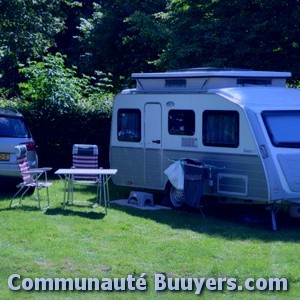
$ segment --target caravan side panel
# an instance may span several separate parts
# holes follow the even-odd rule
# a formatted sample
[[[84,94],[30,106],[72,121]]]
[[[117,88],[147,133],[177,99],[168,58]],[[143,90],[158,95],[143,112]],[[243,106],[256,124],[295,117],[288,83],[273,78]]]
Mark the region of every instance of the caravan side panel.
[[[110,156],[113,163],[112,168],[118,168],[118,176],[114,176],[113,180],[116,185],[127,186],[131,186],[145,188],[145,181],[148,188],[159,189],[164,189],[163,180],[163,173],[157,171],[161,170],[161,162],[162,158],[160,153],[155,150],[150,149],[123,147],[111,147],[110,152],[111,150]],[[145,162],[143,157],[145,156]]]
[[[180,151],[169,150],[164,152],[164,156],[176,158],[188,157],[196,159],[204,163],[215,166],[221,169],[215,169],[212,173],[213,177],[212,177],[214,185],[212,194],[208,186],[205,193],[217,196],[228,196],[259,201],[267,201],[269,198],[268,185],[261,159],[258,155],[241,155],[235,154],[235,155],[220,153],[205,153],[185,152],[184,154]],[[166,160],[165,161],[165,167],[171,163]]]
[[[144,187],[144,161],[141,159],[144,155],[144,148],[116,147],[111,147],[110,152],[111,160],[113,163],[113,169],[116,165],[118,169],[118,176],[114,176],[114,182],[116,185],[127,186]]]
[[[209,187],[205,187],[205,194],[243,199],[246,200],[269,201],[269,194],[268,183],[259,150],[245,114],[245,110],[238,105],[227,100],[220,96],[212,94],[129,94],[118,96],[115,101],[111,140],[110,157],[111,167],[118,169],[118,173],[113,178],[114,183],[118,185],[164,190],[168,179],[163,172],[174,160],[185,158],[196,159],[204,163],[220,168],[213,171],[213,192]],[[239,120],[234,124],[238,124],[238,145],[231,147],[204,144],[204,134],[207,130],[203,116],[215,114],[218,118],[218,112],[222,113],[228,111],[228,116],[232,116],[231,120]],[[120,134],[121,129],[117,121],[119,111],[123,113],[140,112],[140,138],[129,141],[120,140],[127,137]],[[185,128],[173,133],[168,120],[179,120],[181,112],[186,112],[186,116],[194,119],[194,126]],[[156,111],[147,117],[147,112],[152,110]],[[151,134],[148,137],[148,130]]]

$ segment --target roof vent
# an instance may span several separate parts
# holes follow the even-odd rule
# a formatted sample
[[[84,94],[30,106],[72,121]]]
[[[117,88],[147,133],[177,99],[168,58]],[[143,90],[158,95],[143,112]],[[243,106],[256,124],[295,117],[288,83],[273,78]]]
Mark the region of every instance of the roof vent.
[[[168,88],[185,88],[186,86],[186,79],[166,79],[165,82],[165,87]]]
[[[262,79],[254,78],[238,78],[237,80],[237,84],[240,85],[261,85],[263,86],[272,85],[272,81],[271,79],[267,79],[261,78]]]

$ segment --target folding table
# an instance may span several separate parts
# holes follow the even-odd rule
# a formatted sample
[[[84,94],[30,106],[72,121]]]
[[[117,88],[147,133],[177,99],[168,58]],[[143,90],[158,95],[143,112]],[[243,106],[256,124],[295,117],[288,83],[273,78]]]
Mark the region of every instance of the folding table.
[[[117,173],[117,169],[95,169],[73,168],[66,169],[59,169],[54,173],[64,180],[64,191],[63,208],[66,205],[70,197],[70,193],[73,193],[73,189],[71,189],[71,186],[74,175],[92,175],[99,176],[98,185],[98,191],[99,191],[97,196],[98,200],[98,204],[101,205],[102,195],[103,192],[103,195],[105,207],[105,212],[107,215],[107,207],[109,204],[109,197],[108,182],[111,176],[115,175]]]

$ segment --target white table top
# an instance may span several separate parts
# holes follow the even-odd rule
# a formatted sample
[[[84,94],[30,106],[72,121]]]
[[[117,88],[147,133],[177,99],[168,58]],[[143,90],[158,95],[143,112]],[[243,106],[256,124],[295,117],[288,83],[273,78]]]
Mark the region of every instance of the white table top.
[[[117,169],[93,169],[75,168],[71,168],[67,169],[58,169],[55,173],[55,174],[60,175],[114,175],[117,173]]]

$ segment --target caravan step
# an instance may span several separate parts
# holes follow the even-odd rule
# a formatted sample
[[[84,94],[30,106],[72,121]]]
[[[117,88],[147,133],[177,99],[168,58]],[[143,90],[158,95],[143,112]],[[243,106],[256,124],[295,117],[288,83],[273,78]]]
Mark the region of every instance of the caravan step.
[[[133,200],[137,201],[137,205],[140,206],[145,206],[146,204],[146,202],[150,202],[150,205],[154,206],[153,194],[139,191],[131,191],[130,194],[128,202],[129,204],[131,200]]]

